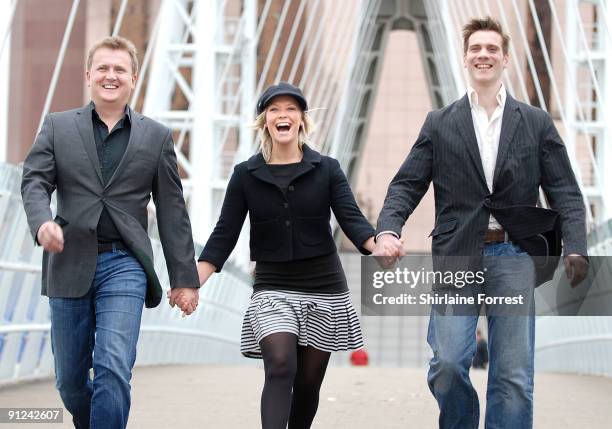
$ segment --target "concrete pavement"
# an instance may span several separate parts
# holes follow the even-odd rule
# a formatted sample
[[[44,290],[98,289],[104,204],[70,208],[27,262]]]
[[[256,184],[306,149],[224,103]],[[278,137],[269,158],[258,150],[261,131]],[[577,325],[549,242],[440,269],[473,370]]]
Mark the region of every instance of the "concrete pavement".
[[[263,369],[254,367],[204,366],[166,366],[137,368],[134,373],[132,410],[128,429],[202,428],[207,429],[247,429],[259,427],[259,397],[263,379]],[[312,428],[365,429],[437,428],[437,406],[427,387],[425,369],[359,368],[329,368],[322,391],[319,411]],[[535,409],[535,428],[601,429],[611,427],[612,417],[612,378],[557,374],[536,374]],[[60,407],[61,403],[50,379],[0,389],[0,407]],[[7,427],[40,429],[71,428],[69,414],[64,410],[64,424],[38,424],[0,425],[0,429]],[[482,410],[486,385],[486,373],[481,371],[473,372],[472,378],[480,396]]]

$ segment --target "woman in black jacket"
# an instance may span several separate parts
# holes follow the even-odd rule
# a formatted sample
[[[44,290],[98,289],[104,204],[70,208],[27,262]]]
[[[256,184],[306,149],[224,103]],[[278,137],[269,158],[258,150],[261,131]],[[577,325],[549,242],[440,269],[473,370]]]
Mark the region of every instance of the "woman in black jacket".
[[[359,319],[350,301],[347,284],[330,228],[330,208],[348,237],[362,253],[367,254],[374,248],[374,230],[359,210],[345,176],[336,160],[318,153],[305,144],[305,137],[313,127],[307,113],[307,103],[300,89],[283,82],[267,88],[258,101],[256,126],[261,141],[260,152],[236,167],[229,182],[219,219],[199,258],[198,269],[202,285],[213,272],[219,272],[236,244],[247,212],[250,219],[250,258],[256,262],[254,292],[243,322],[241,351],[246,357],[264,358],[265,380],[261,402],[262,425],[264,429],[292,429],[310,427],[318,406],[319,393],[331,351],[361,349],[363,343]]]

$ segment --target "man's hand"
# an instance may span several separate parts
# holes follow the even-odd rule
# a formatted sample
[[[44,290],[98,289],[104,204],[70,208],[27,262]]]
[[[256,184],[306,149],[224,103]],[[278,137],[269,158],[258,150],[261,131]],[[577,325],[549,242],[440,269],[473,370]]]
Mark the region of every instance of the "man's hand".
[[[570,281],[571,287],[574,288],[579,284],[586,278],[589,266],[588,260],[584,256],[577,254],[569,254],[564,257],[564,261],[565,271],[567,277]]]
[[[403,248],[403,242],[392,234],[388,233],[381,235],[376,241],[376,245],[372,253],[372,254],[383,268],[391,268],[398,258],[405,256],[405,252]]]
[[[196,288],[175,288],[167,291],[167,296],[169,299],[169,303],[172,308],[176,305],[183,311],[185,315],[189,315],[193,313],[196,309],[198,305],[199,299],[199,290]]]
[[[45,251],[56,253],[62,252],[64,247],[64,240],[62,228],[58,224],[53,221],[47,221],[41,225],[37,233],[37,242],[43,247]]]

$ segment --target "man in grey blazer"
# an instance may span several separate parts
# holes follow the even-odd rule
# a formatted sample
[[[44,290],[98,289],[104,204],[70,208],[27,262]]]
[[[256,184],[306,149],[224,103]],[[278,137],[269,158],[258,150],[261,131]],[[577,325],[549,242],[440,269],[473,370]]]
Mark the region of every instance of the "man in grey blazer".
[[[171,132],[168,128],[132,110],[127,104],[137,78],[138,64],[135,47],[130,41],[119,37],[108,37],[95,44],[88,53],[86,77],[92,101],[80,109],[48,114],[23,167],[22,197],[30,228],[36,242],[44,248],[42,274],[42,294],[48,296],[51,310],[51,339],[55,363],[56,385],[76,428],[125,428],[130,408],[130,378],[135,359],[143,304],[155,308],[162,298],[160,283],[154,271],[152,247],[147,233],[148,223],[147,206],[152,194],[156,207],[158,228],[168,269],[171,288],[170,301],[177,304],[187,313],[194,311],[198,301],[198,281],[190,223],[185,207]],[[50,208],[51,195],[55,191],[57,198],[57,216],[53,220]],[[93,368],[94,378],[90,378],[89,368]]]
[[[537,240],[552,231],[558,217],[563,237],[566,272],[574,287],[583,279],[588,268],[584,202],[564,146],[549,115],[544,111],[519,102],[507,94],[502,82],[502,73],[508,62],[508,38],[497,21],[488,18],[470,20],[463,30],[464,62],[470,85],[464,97],[448,106],[428,114],[419,136],[410,153],[391,183],[377,224],[377,244],[373,254],[388,260],[403,255],[400,234],[405,221],[412,213],[432,182],[434,186],[436,221],[431,235],[434,265],[459,269],[484,270],[485,282],[480,291],[490,296],[503,296],[509,291],[517,295],[523,294],[531,305],[526,314],[510,316],[487,315],[490,359],[485,423],[488,428],[532,428],[534,351],[533,291],[536,285],[535,263],[526,251],[532,252],[531,239]],[[469,368],[476,349],[475,333],[479,310],[476,306],[469,312],[454,317],[432,310],[427,338],[433,352],[428,377],[428,384],[440,407],[439,424],[441,428],[477,428],[479,423],[479,400],[469,378]],[[554,210],[537,208],[540,186]]]

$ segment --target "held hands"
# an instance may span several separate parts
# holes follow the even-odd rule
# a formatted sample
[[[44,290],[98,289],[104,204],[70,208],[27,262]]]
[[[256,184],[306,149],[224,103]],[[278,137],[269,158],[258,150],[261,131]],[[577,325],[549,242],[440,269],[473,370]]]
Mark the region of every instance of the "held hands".
[[[173,288],[166,293],[171,307],[178,306],[183,312],[183,317],[192,314],[197,308],[199,300],[199,290],[196,288]],[[216,270],[216,267],[210,263],[205,261],[201,261],[197,263],[197,268],[200,285],[203,285]]]
[[[567,277],[570,281],[571,287],[574,288],[583,281],[586,277],[588,272],[589,264],[588,260],[584,256],[577,254],[569,254],[564,257],[564,261],[565,271]]]
[[[167,291],[167,296],[171,307],[177,306],[181,309],[183,313],[183,317],[192,314],[196,309],[198,305],[199,299],[199,290],[196,288],[175,288]]]
[[[403,240],[400,239],[389,233],[386,233],[379,236],[377,240],[372,254],[383,268],[389,268],[393,266],[397,259],[405,256],[405,251],[403,247]]]
[[[46,251],[54,253],[59,253],[63,251],[64,245],[64,240],[62,228],[58,224],[53,221],[47,221],[41,225],[37,233],[37,241],[43,248]]]

